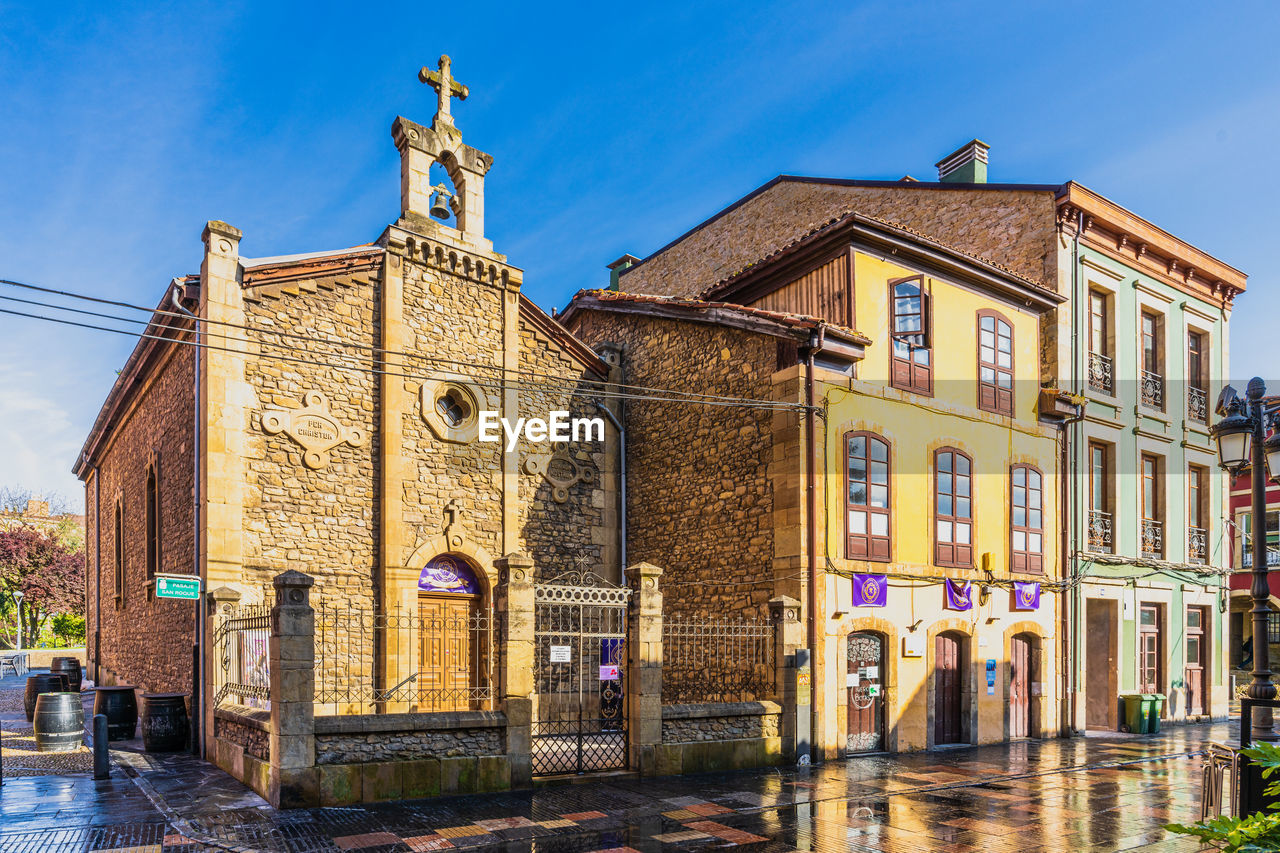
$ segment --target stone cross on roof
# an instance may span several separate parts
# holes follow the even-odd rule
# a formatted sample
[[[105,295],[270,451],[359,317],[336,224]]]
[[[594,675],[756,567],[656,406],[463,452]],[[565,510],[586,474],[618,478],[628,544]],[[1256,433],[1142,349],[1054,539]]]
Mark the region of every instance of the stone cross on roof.
[[[438,94],[438,108],[433,123],[440,122],[453,127],[451,112],[451,98],[456,97],[461,101],[465,100],[469,93],[468,87],[454,80],[451,75],[451,58],[447,55],[441,55],[436,72],[425,66],[421,69],[418,76],[421,82],[430,85]]]

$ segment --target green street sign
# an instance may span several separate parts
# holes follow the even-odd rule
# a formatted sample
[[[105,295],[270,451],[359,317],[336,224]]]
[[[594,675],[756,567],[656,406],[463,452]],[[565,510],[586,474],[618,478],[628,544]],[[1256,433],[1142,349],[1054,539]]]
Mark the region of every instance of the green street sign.
[[[199,576],[177,575],[157,575],[155,579],[155,598],[166,599],[199,600],[201,584]]]

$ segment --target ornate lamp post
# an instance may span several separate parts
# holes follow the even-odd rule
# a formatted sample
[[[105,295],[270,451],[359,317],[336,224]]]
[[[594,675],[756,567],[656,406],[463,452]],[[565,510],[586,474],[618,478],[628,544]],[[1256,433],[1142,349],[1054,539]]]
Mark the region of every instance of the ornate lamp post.
[[[15,604],[15,611],[17,628],[16,633],[16,651],[22,650],[22,630],[23,626],[22,622],[21,609],[22,602],[25,597],[24,593],[20,591],[14,591],[12,594]]]
[[[1263,403],[1266,391],[1264,380],[1254,377],[1247,386],[1246,400],[1242,400],[1231,386],[1224,387],[1215,410],[1223,418],[1212,430],[1217,446],[1220,465],[1234,477],[1248,465],[1251,470],[1252,525],[1252,579],[1253,679],[1247,690],[1251,699],[1275,699],[1278,690],[1271,680],[1268,639],[1269,589],[1265,533],[1262,528],[1265,519],[1268,472],[1272,482],[1280,482],[1280,427],[1275,412],[1267,412]],[[1252,740],[1277,740],[1272,728],[1272,713],[1270,708],[1261,708],[1252,718]],[[1275,432],[1269,439],[1265,437],[1269,421]]]

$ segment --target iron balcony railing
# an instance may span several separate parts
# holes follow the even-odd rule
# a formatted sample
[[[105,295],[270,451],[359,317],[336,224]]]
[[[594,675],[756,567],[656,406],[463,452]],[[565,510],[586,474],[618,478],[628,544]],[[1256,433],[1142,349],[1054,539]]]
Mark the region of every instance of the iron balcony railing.
[[[1266,566],[1271,567],[1280,566],[1280,550],[1272,549],[1267,549]],[[1251,550],[1246,550],[1242,555],[1242,559],[1241,564],[1242,568],[1252,568],[1253,561]]]
[[[1189,562],[1205,563],[1207,555],[1207,532],[1204,528],[1194,527],[1187,527],[1187,556]]]
[[[1098,353],[1090,352],[1088,364],[1088,381],[1091,388],[1110,394],[1113,388],[1113,373],[1112,358]]]
[[[1187,392],[1187,414],[1190,419],[1202,423],[1207,423],[1207,394],[1204,389],[1189,385]]]
[[[1163,410],[1164,406],[1164,383],[1161,375],[1143,369],[1141,373],[1141,395],[1142,403],[1151,408]]]
[[[1143,518],[1141,528],[1141,552],[1143,557],[1162,558],[1164,553],[1163,538],[1163,521]]]
[[[1112,514],[1098,510],[1090,510],[1088,520],[1088,541],[1090,549],[1096,551],[1110,552],[1113,547]]]

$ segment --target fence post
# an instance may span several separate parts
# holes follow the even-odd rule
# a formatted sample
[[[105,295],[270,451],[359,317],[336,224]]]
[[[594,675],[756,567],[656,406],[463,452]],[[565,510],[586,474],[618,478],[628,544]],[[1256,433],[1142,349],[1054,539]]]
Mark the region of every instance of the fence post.
[[[500,580],[495,596],[495,611],[499,624],[499,645],[500,650],[499,689],[507,722],[506,743],[512,788],[526,788],[532,785],[531,749],[534,685],[535,641],[533,561],[522,553],[514,552],[494,561]]]
[[[205,684],[201,685],[201,713],[203,718],[199,729],[204,743],[204,755],[216,756],[214,713],[217,693],[225,676],[217,650],[217,628],[221,620],[225,620],[230,610],[236,606],[241,598],[240,590],[224,586],[206,591],[206,623],[205,638],[206,648],[202,651],[205,657]]]
[[[269,800],[275,808],[293,808],[319,805],[318,775],[315,762],[314,711],[315,661],[314,612],[309,603],[310,588],[314,579],[303,573],[289,569],[273,579],[277,599],[270,616],[270,773],[268,786]]]
[[[790,761],[796,760],[796,747],[798,718],[796,650],[803,648],[804,640],[803,624],[800,620],[800,601],[787,596],[777,596],[768,601],[775,632],[775,685],[782,711],[779,731],[784,759]]]
[[[627,578],[633,589],[628,628],[628,667],[624,684],[627,694],[630,768],[644,775],[658,774],[658,749],[662,743],[663,595],[658,585],[663,569],[648,563],[641,563],[627,568]]]

